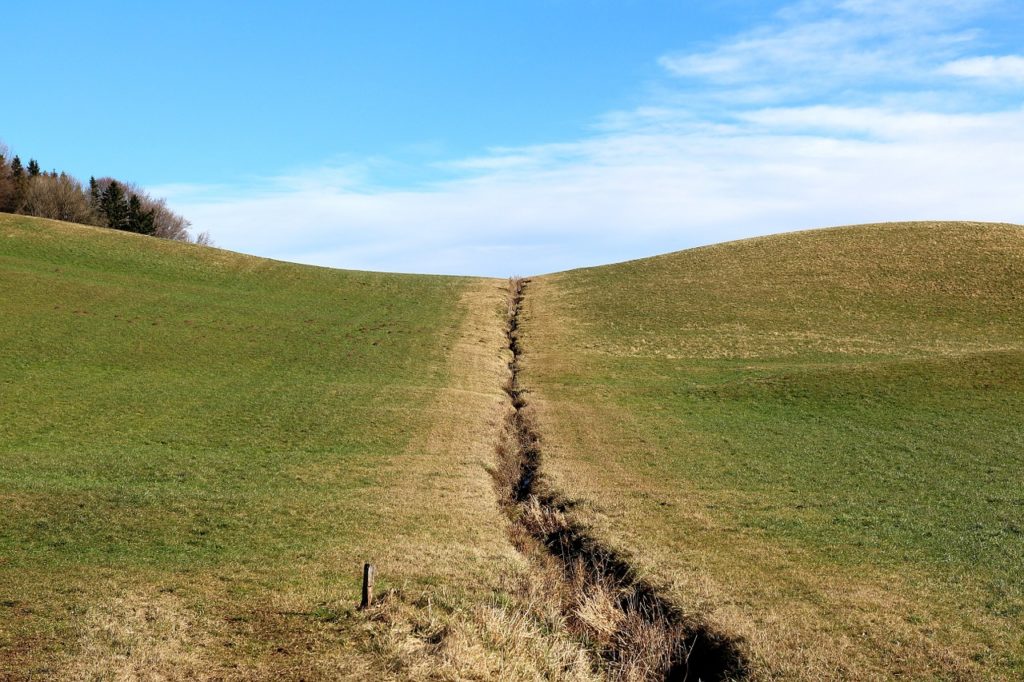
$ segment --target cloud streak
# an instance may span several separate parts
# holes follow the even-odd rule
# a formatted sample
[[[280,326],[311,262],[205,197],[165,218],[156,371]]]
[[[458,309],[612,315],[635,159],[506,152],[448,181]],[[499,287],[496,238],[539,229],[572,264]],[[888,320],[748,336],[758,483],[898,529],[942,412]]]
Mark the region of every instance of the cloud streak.
[[[644,107],[599,116],[592,130],[574,141],[495,149],[471,158],[437,160],[437,180],[410,189],[374,186],[371,167],[325,167],[231,188],[167,187],[172,203],[223,247],[284,259],[341,267],[437,273],[501,275],[537,273],[631,258],[727,239],[825,225],[905,219],[975,219],[1024,222],[1019,186],[1024,176],[1024,107],[1019,99],[982,97],[972,87],[1021,78],[1020,58],[971,55],[977,33],[969,22],[988,8],[988,3],[847,1],[836,3],[805,2],[785,9],[775,21],[701,50],[662,56],[661,63],[671,77]]]
[[[965,58],[949,62],[942,67],[941,72],[951,75],[994,82],[1002,82],[1008,84],[1024,84],[1024,57],[1013,55],[1003,56],[985,56]]]

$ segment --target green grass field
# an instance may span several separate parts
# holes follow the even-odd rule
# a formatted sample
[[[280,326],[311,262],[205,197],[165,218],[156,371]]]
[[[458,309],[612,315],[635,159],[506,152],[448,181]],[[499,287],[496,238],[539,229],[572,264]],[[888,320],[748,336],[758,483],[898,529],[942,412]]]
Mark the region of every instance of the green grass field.
[[[423,644],[443,629],[464,629],[469,664],[507,666],[507,651],[470,651],[496,615],[465,611],[504,589],[500,582],[522,565],[507,543],[487,472],[493,457],[491,423],[503,405],[497,374],[501,370],[500,283],[454,278],[376,274],[299,266],[171,242],[16,216],[0,216],[0,657],[0,678],[114,679],[124,676],[357,678],[387,674],[418,676],[413,665],[458,669],[456,657]],[[363,559],[377,562],[380,592],[397,591],[375,622],[354,616]],[[423,590],[439,585],[432,610],[415,605]]]
[[[534,387],[548,447],[546,466],[564,488],[593,504],[593,519],[611,542],[626,549],[655,576],[674,585],[679,601],[746,636],[762,675],[865,679],[893,675],[1009,679],[1024,675],[1024,273],[1024,228],[1009,226],[943,223],[863,226],[762,238],[534,279],[527,297],[525,383]]]
[[[499,429],[512,407],[500,387],[508,374],[503,281],[365,273],[301,266],[95,228],[0,214],[0,679],[595,679],[603,675],[563,627],[565,614],[545,596],[533,565],[512,548],[491,478]],[[1024,227],[960,223],[913,223],[842,228],[753,239],[626,263],[532,278],[523,303],[520,380],[537,415],[545,476],[579,503],[572,511],[601,540],[624,553],[681,608],[740,638],[754,679],[1015,679],[1024,669]],[[367,558],[378,565],[380,601],[371,613],[356,612],[360,568]]]

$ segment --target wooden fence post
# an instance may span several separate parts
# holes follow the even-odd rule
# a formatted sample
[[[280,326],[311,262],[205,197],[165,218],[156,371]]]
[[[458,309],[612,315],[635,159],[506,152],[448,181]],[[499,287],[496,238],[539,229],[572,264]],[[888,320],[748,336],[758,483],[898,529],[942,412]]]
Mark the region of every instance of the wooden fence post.
[[[370,563],[365,563],[363,571],[362,598],[360,606],[360,610],[368,609],[371,606],[373,599],[374,577],[375,569],[374,565]]]

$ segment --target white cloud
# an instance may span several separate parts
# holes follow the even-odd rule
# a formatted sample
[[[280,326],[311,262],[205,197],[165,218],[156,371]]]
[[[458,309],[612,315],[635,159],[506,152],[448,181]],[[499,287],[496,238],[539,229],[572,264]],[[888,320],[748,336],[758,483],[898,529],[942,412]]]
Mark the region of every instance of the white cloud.
[[[382,160],[289,173],[235,188],[178,187],[170,202],[223,247],[290,260],[351,268],[486,275],[530,274],[637,257],[722,240],[808,227],[893,220],[954,219],[1024,222],[1024,109],[1020,100],[981,106],[971,79],[1017,72],[1017,58],[978,58],[965,53],[975,32],[963,21],[985,3],[936,0],[846,0],[837,5],[810,0],[784,10],[773,25],[757,28],[706,49],[664,57],[660,63],[673,74],[704,82],[704,87],[665,92],[641,107],[601,115],[590,132],[572,141],[493,150],[470,158],[441,160],[433,165],[444,176],[458,176],[407,190],[378,187],[371,181]]]
[[[934,62],[955,53],[958,47],[973,40],[978,34],[965,23],[992,2],[985,1],[921,0],[847,0],[840,2],[804,2],[784,8],[775,23],[744,32],[707,50],[666,55],[659,62],[668,73],[681,78],[698,79],[721,85],[736,86],[765,81],[775,81],[779,98],[811,92],[820,95],[870,81],[906,83],[934,71]]]
[[[940,71],[946,74],[968,78],[992,81],[1000,81],[1015,84],[1024,83],[1024,57],[1012,55],[1004,56],[984,56],[963,58],[949,62],[943,65]]]
[[[356,192],[342,186],[305,191],[282,189],[262,196],[176,203],[202,229],[210,229],[220,246],[291,260],[353,268],[502,275],[539,272],[642,256],[690,245],[777,231],[845,223],[928,218],[1024,221],[1024,201],[1018,187],[1024,175],[1024,111],[971,115],[926,114],[885,110],[811,107],[752,111],[742,123],[726,130],[688,124],[686,112],[672,134],[623,131],[566,145],[525,149],[517,156],[539,159],[521,171],[505,168],[417,191]],[[849,128],[869,134],[868,139],[846,137]],[[564,161],[546,166],[542,160],[553,155]]]

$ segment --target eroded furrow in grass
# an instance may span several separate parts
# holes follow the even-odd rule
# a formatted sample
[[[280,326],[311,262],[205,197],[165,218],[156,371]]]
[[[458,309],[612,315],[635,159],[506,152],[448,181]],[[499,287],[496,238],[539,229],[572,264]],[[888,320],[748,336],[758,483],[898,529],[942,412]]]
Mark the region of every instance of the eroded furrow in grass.
[[[546,480],[541,469],[541,446],[535,415],[519,382],[521,356],[520,315],[527,280],[512,278],[509,282],[506,334],[512,357],[504,389],[512,405],[497,443],[498,464],[495,475],[500,501],[510,519],[510,532],[516,548],[530,557],[551,599],[557,600],[565,618],[566,627],[583,640],[601,660],[610,678],[628,680],[682,680],[687,682],[738,679],[746,677],[746,662],[736,640],[689,616],[663,598],[649,582],[640,577],[626,557],[598,541],[573,511],[573,505]]]

